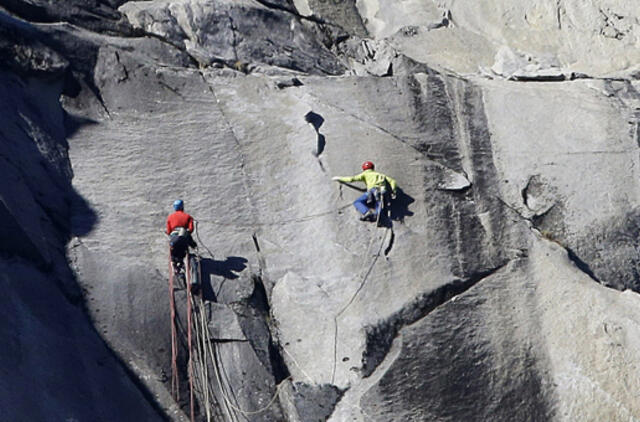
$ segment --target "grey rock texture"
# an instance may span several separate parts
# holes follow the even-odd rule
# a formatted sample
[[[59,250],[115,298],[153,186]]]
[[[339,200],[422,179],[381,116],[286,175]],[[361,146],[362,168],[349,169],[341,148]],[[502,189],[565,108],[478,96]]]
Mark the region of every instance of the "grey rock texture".
[[[196,61],[202,65],[210,65],[218,61],[234,66],[239,70],[248,71],[248,64],[260,63],[282,67],[303,72],[337,74],[342,73],[344,68],[322,43],[323,35],[315,25],[310,25],[288,10],[263,5],[256,1],[248,0],[224,2],[195,0],[179,2],[128,2],[120,8],[135,28],[159,37],[173,44],[182,45]]]
[[[172,398],[167,239],[162,231],[172,201],[180,196],[197,222],[196,239],[202,259],[202,300],[195,298],[195,419],[245,421],[513,421],[640,420],[637,396],[640,334],[638,256],[638,141],[637,8],[625,1],[472,3],[455,1],[163,0],[127,2],[6,2],[0,10],[0,105],[2,112],[0,167],[7,181],[0,189],[1,267],[6,291],[2,330],[9,341],[1,367],[20,388],[0,390],[12,404],[0,420],[47,420],[47,411],[79,420],[189,420],[187,291],[177,290],[179,401]],[[359,221],[351,204],[362,186],[335,184],[331,176],[356,174],[365,159],[398,181],[400,189],[380,227]],[[24,398],[29,387],[52,399],[38,402]],[[39,376],[34,388],[23,379]],[[116,357],[98,338],[89,320]]]
[[[505,47],[518,55],[525,55],[533,60],[520,67],[531,79],[537,74],[543,79],[548,78],[549,69],[543,66],[537,70],[529,65],[538,62],[553,62],[565,73],[586,74],[595,77],[628,77],[637,73],[638,49],[633,47],[639,37],[638,10],[634,2],[621,0],[561,1],[517,1],[479,2],[474,4],[453,0],[426,2],[412,0],[403,2],[362,0],[358,4],[359,11],[366,19],[368,32],[374,38],[389,38],[396,47],[416,60],[462,73],[476,73],[480,69],[488,69],[505,61],[501,52]]]
[[[66,138],[65,114],[58,101],[64,86],[64,75],[68,61],[36,39],[32,28],[3,16],[3,35],[20,34],[17,38],[3,39],[3,60],[0,72],[1,110],[0,144],[0,167],[4,182],[0,188],[1,242],[0,270],[3,293],[1,301],[2,319],[0,326],[3,342],[0,363],[2,374],[0,419],[44,421],[58,419],[108,421],[128,419],[146,421],[163,420],[162,413],[149,392],[141,384],[130,368],[125,369],[120,359],[106,346],[90,322],[82,305],[82,295],[65,256],[66,244],[71,236],[87,234],[96,219],[93,212],[71,186],[71,169]],[[71,214],[83,213],[85,219],[71,230]]]

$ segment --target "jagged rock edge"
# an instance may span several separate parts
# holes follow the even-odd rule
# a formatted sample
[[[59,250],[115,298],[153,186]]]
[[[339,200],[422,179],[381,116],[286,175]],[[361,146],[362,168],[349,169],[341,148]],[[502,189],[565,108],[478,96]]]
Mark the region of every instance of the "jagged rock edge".
[[[364,328],[365,334],[365,350],[362,357],[362,368],[361,372],[364,378],[370,376],[384,359],[389,351],[393,341],[401,329],[416,322],[425,317],[438,308],[446,304],[455,297],[465,292],[483,280],[493,275],[501,270],[514,260],[523,258],[518,257],[503,262],[492,268],[471,275],[465,279],[456,279],[432,291],[426,292],[402,308],[396,313],[375,325],[371,325]]]
[[[554,208],[555,204],[539,214],[536,214],[531,217],[527,217],[521,214],[521,212],[498,196],[493,196],[497,199],[505,206],[515,213],[519,217],[523,220],[528,223],[530,230],[537,236],[546,239],[555,243],[564,249],[569,260],[583,273],[595,282],[613,290],[617,290],[605,281],[599,279],[592,271],[590,265],[579,257],[575,251],[566,245],[541,233],[537,226],[537,222]],[[527,186],[520,191],[524,199],[526,196],[526,190],[529,184],[527,182]]]

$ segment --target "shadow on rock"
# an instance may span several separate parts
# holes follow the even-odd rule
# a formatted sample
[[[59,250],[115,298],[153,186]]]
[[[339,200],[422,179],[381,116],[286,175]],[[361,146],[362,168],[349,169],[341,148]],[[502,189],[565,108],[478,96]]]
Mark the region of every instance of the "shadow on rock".
[[[416,200],[406,193],[400,188],[397,188],[396,197],[391,203],[389,217],[389,219],[395,221],[404,222],[404,218],[409,216],[413,216],[415,214],[409,210],[409,206]]]
[[[219,261],[211,258],[203,258],[200,263],[201,267],[201,274],[203,282],[203,299],[208,300],[216,301],[217,296],[211,283],[212,276],[216,276],[224,278],[217,290],[221,290],[224,284],[229,280],[234,280],[240,277],[239,273],[240,273],[246,269],[248,260],[244,257],[230,256],[223,261]]]
[[[69,190],[69,194],[71,205],[71,236],[82,236],[86,235],[91,231],[98,221],[98,217],[95,211],[90,206],[85,199],[72,188]]]
[[[305,116],[305,120],[312,125],[317,135],[317,141],[316,150],[313,154],[318,157],[323,153],[326,143],[326,139],[324,135],[320,133],[319,129],[324,122],[324,118],[320,115],[310,110]]]

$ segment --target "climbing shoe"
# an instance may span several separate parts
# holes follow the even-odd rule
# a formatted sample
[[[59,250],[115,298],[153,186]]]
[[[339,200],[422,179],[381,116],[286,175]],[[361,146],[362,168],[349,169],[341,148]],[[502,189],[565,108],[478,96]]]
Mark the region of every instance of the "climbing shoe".
[[[364,214],[360,217],[361,222],[362,221],[374,221],[375,219],[375,215],[373,211],[371,210],[369,210]]]

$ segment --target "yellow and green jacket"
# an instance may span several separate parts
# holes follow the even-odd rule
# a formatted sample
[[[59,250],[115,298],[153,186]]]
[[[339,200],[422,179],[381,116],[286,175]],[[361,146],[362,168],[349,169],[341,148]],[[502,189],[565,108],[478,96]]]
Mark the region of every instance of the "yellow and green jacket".
[[[350,183],[348,182],[360,181],[365,182],[367,190],[374,188],[379,188],[383,187],[386,181],[389,185],[394,193],[396,192],[397,184],[395,180],[383,174],[370,169],[368,169],[357,175],[350,177],[340,177],[338,180],[341,182]]]

